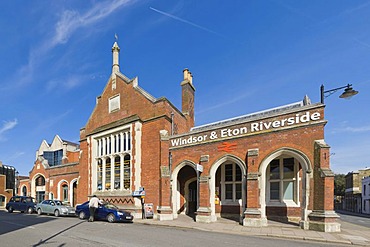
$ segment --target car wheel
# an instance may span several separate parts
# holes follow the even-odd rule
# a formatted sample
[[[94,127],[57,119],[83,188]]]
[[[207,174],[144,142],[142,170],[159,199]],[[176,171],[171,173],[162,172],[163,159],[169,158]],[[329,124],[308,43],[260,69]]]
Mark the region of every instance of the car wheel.
[[[86,218],[86,214],[82,211],[81,211],[78,216],[80,217],[78,218],[82,220]]]
[[[107,220],[110,224],[111,223],[115,222],[115,218],[114,214],[108,214],[107,216]]]
[[[34,213],[33,212],[33,208],[32,207],[28,207],[27,209],[27,213],[30,214]]]
[[[41,215],[42,213],[41,208],[38,208],[37,211],[38,215]]]
[[[8,211],[10,213],[14,212],[12,211],[14,210],[12,206],[9,206]]]
[[[55,210],[54,213],[54,214],[56,217],[60,216],[60,214],[59,210]]]

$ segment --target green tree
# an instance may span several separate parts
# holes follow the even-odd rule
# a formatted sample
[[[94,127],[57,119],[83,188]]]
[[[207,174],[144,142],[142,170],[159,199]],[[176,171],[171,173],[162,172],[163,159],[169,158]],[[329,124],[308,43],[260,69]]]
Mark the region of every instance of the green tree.
[[[345,194],[345,175],[343,174],[335,174],[334,181],[334,195],[337,196],[344,196]]]

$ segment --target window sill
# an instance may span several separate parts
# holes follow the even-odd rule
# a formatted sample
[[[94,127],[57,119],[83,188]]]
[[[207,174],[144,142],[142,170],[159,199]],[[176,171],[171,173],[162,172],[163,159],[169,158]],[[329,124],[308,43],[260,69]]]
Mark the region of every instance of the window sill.
[[[271,207],[300,207],[300,203],[297,204],[296,202],[292,201],[277,202],[273,202],[269,201],[271,202],[267,202],[266,206]]]

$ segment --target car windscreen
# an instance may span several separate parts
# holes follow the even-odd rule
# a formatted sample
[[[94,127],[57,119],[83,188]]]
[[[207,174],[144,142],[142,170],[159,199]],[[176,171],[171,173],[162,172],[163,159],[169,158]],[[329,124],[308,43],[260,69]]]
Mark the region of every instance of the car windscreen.
[[[111,209],[118,209],[118,207],[113,204],[109,203],[108,203],[104,205],[106,208]]]

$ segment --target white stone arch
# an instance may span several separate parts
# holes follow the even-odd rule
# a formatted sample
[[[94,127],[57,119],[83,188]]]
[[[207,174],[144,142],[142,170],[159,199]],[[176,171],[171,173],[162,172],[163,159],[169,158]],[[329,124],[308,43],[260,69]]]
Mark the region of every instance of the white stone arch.
[[[266,179],[267,168],[270,162],[275,159],[283,155],[286,155],[295,158],[300,164],[302,168],[302,187],[303,199],[300,205],[301,209],[301,220],[300,224],[304,224],[308,222],[308,204],[309,200],[310,180],[312,176],[312,166],[310,161],[308,157],[302,152],[298,150],[291,148],[285,147],[277,150],[268,155],[261,163],[259,168],[259,172],[261,176],[259,180],[260,196],[259,194],[261,209],[260,207],[261,215],[261,219],[267,221],[266,212],[266,185],[267,177]]]
[[[246,174],[247,170],[246,167],[245,162],[238,157],[233,155],[227,154],[218,159],[211,167],[209,172],[210,176],[209,184],[210,194],[211,216],[211,221],[217,221],[217,218],[215,210],[215,187],[216,173],[219,167],[224,163],[228,161],[230,161],[236,164],[241,168],[242,174],[242,207],[243,207],[242,211],[243,213],[245,209],[246,195]]]
[[[194,170],[195,172],[196,170],[196,163],[192,162],[194,161],[185,160],[176,166],[171,175],[172,195],[172,201],[173,217],[178,219],[177,210],[179,210],[180,197],[180,193],[178,191],[178,186],[179,186],[177,178],[180,171],[183,167],[188,166],[192,167]]]
[[[72,205],[72,201],[75,204],[77,203],[73,201],[74,193],[73,189],[73,185],[75,182],[78,186],[78,178],[73,178],[75,179],[72,179],[69,185],[69,201],[71,205],[71,206],[75,206],[74,205]]]
[[[68,194],[70,194],[70,186],[67,180],[63,179],[59,181],[57,185],[57,200],[62,200],[61,197],[61,185],[62,183],[66,183],[68,186]]]
[[[46,185],[46,180],[45,175],[41,173],[39,173],[35,174],[32,178],[31,183],[31,193],[30,191],[31,197],[37,198],[36,197],[36,187],[35,180],[39,177],[41,176],[44,177],[45,181],[45,187]]]

